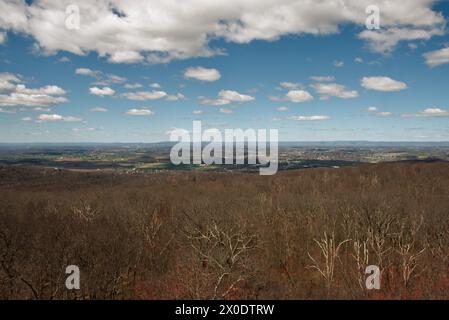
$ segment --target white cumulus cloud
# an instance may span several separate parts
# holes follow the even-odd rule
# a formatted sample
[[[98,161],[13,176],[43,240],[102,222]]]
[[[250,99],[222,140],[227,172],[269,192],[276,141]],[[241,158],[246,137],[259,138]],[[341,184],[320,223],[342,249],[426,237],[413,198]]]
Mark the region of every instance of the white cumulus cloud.
[[[236,91],[230,90],[221,90],[218,95],[219,95],[220,98],[227,100],[231,102],[247,102],[255,100],[255,98],[253,96],[242,94]]]
[[[411,113],[413,114],[408,113],[401,115],[404,117],[449,117],[449,112],[448,110],[437,107],[429,107],[431,108],[427,108],[422,111],[415,113]]]
[[[38,107],[36,106],[44,107],[66,102],[67,100],[64,96],[66,93],[64,89],[54,85],[49,85],[38,88],[29,88],[24,84],[23,84],[20,76],[10,73],[0,73],[0,107]]]
[[[88,68],[78,68],[75,70],[75,74],[78,75],[88,76],[95,77],[99,76],[101,73],[102,72],[92,70]]]
[[[286,82],[282,82],[278,85],[282,88],[290,90],[301,89],[303,87],[301,83]]]
[[[428,65],[432,67],[440,65],[449,63],[449,47],[448,47],[437,50],[429,52],[424,54],[425,60]]]
[[[163,91],[150,91],[152,92],[144,91],[140,91],[138,92],[134,92],[124,93],[123,96],[127,99],[136,101],[155,100],[163,98],[167,96],[167,93]]]
[[[135,51],[117,51],[119,52],[115,52],[110,55],[108,61],[112,63],[123,63],[127,64],[134,63],[143,62],[144,58],[139,52]]]
[[[370,49],[375,52],[384,53],[390,53],[397,45],[401,41],[428,40],[434,36],[444,34],[444,30],[441,26],[433,27],[427,28],[420,28],[400,27],[402,28],[395,27],[378,30],[365,30],[359,34],[359,38],[363,39],[368,41]]]
[[[200,104],[207,105],[218,106],[230,104],[230,101],[225,99],[213,99],[202,96],[199,96],[198,99]]]
[[[89,90],[90,94],[103,97],[106,96],[112,96],[115,94],[115,90],[114,90],[109,87],[105,87],[101,88],[97,87],[90,87]]]
[[[57,114],[42,114],[38,116],[37,121],[38,122],[50,122],[57,121],[74,122],[78,122],[82,121],[82,119],[77,117],[71,116],[64,116]]]
[[[101,71],[97,70],[93,70],[88,68],[78,68],[75,70],[75,74],[78,75],[87,76],[95,78],[97,80],[92,84],[99,86],[107,86],[111,84],[121,84],[127,81],[127,78],[112,74],[106,74]]]
[[[216,69],[212,68],[196,67],[190,67],[185,70],[184,75],[186,78],[200,80],[200,81],[204,81],[211,82],[219,80],[221,76],[220,72]]]
[[[284,99],[291,102],[297,103],[304,102],[308,101],[313,100],[313,96],[308,92],[304,90],[291,90],[285,95]]]
[[[169,101],[174,101],[185,100],[186,98],[182,93],[178,93],[176,94],[171,94],[166,96],[166,100]]]
[[[321,121],[330,119],[330,117],[326,115],[318,115],[314,116],[292,116],[287,119],[298,121]]]
[[[265,40],[272,41],[287,35],[326,35],[340,33],[341,26],[351,24],[364,28],[366,17],[365,8],[369,5],[377,5],[381,10],[382,29],[376,34],[370,30],[363,31],[359,37],[382,48],[393,46],[399,41],[404,41],[420,39],[425,40],[438,33],[432,30],[440,30],[445,21],[442,14],[433,10],[434,0],[412,0],[402,1],[380,0],[341,0],[337,1],[283,0],[265,0],[261,1],[245,0],[212,1],[184,0],[182,4],[169,1],[145,0],[96,0],[76,0],[81,16],[79,30],[72,30],[65,26],[67,16],[65,11],[68,5],[74,4],[72,0],[59,0],[31,1],[0,1],[0,29],[27,35],[36,42],[36,47],[46,54],[53,54],[59,51],[66,51],[78,55],[85,55],[92,51],[112,63],[132,63],[145,61],[156,62],[167,62],[173,59],[184,59],[194,57],[207,57],[223,53],[222,49],[210,46],[211,40],[216,38],[235,43],[248,43],[255,40]]]
[[[126,113],[127,115],[136,116],[151,116],[155,114],[154,112],[149,109],[145,108],[140,109],[134,108],[133,109],[129,109]]]
[[[407,85],[404,83],[400,81],[395,80],[389,77],[383,76],[377,76],[375,77],[363,77],[361,81],[361,85],[365,88],[371,90],[381,91],[388,92],[400,91],[406,89],[407,89]]]
[[[311,75],[310,80],[318,82],[330,82],[335,80],[335,77],[333,76],[312,76]]]
[[[239,93],[239,92],[232,90],[221,90],[218,94],[218,98],[214,99],[209,98],[205,97],[202,96],[198,97],[200,103],[206,105],[211,105],[218,106],[230,104],[231,102],[235,102],[242,103],[252,101],[256,99],[252,96],[248,95]]]
[[[317,83],[311,85],[320,96],[321,101],[322,100],[326,100],[330,98],[331,97],[337,97],[343,99],[347,99],[354,98],[358,97],[358,92],[354,90],[350,90],[346,89],[346,87],[342,85],[334,83]]]
[[[15,92],[22,94],[33,95],[53,95],[57,96],[61,95],[65,95],[66,91],[61,88],[57,86],[52,85],[46,86],[40,88],[32,89],[27,88],[26,86],[22,84],[18,84],[15,89]]]
[[[6,72],[4,73],[0,73],[0,92],[10,91],[14,91],[17,86],[17,84],[22,82],[19,76],[11,73]]]
[[[158,83],[151,83],[149,86],[149,87],[157,89],[160,89],[161,87],[162,86]]]

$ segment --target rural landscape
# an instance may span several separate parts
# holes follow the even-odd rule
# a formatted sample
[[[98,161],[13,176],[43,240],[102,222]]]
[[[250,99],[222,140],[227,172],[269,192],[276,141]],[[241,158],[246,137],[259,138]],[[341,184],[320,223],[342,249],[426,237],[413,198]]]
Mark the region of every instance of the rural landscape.
[[[398,305],[414,314],[408,300],[449,301],[449,0],[95,0],[0,0],[0,306],[11,306],[13,315],[49,302],[54,315],[82,309],[101,300],[100,309],[119,315],[117,305],[143,308],[146,315],[156,319],[223,318],[219,306],[235,318],[299,315],[337,309],[337,299],[345,314],[362,315],[382,305]],[[53,312],[56,304],[65,308],[62,313]],[[351,307],[362,306],[360,314]]]
[[[65,169],[66,163],[57,168],[57,162],[36,164],[44,158],[45,152],[39,149],[36,158],[30,159],[31,150],[21,156],[10,150],[5,153],[15,157],[16,164],[2,164],[0,168],[0,267],[0,299],[15,299],[448,299],[449,285],[449,162],[436,158],[417,159],[376,163],[359,163],[337,168],[338,160],[319,167],[282,170],[275,176],[265,177],[244,168],[224,171],[200,167],[173,170],[107,169],[92,160],[91,168]],[[80,290],[66,291],[64,265],[78,265],[82,273]],[[368,291],[365,286],[365,267],[376,264],[381,269],[381,289]],[[54,147],[45,158],[77,158],[80,150]],[[96,151],[82,151],[89,159],[104,159],[116,145]],[[148,159],[160,158],[161,153],[147,153]],[[116,153],[113,158],[127,158],[123,153]],[[441,147],[430,154],[441,154]],[[8,158],[3,152],[2,163]]]

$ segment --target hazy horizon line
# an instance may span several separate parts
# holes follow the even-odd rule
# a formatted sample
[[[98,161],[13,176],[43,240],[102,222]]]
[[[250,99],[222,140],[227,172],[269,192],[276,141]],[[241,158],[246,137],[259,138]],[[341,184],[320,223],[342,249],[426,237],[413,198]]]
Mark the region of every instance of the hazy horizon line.
[[[436,144],[436,143],[449,144],[449,139],[448,141],[440,140],[427,141],[405,140],[282,140],[277,143],[420,143],[427,144],[431,143]],[[47,141],[39,142],[38,141],[32,142],[0,142],[0,145],[12,145],[35,144],[65,144],[69,145],[86,144],[163,144],[161,143],[172,144],[179,143],[179,141],[174,141],[164,140],[166,141],[143,142],[131,141],[119,142],[121,141],[112,142],[90,141],[77,141],[73,142],[63,141],[51,142]],[[202,139],[201,143],[208,143],[211,141],[203,141]],[[191,143],[197,142],[199,141],[191,141]],[[271,141],[267,140],[267,144]]]

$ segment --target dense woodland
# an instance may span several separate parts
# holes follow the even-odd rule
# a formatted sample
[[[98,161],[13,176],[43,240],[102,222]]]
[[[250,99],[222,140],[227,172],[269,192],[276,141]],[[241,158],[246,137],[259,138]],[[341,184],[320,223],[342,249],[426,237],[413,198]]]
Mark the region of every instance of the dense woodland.
[[[310,299],[449,299],[449,163],[441,162],[423,163],[404,162],[359,166],[336,169],[330,168],[284,171],[272,176],[260,176],[256,173],[173,172],[139,175],[98,172],[74,172],[42,168],[0,167],[0,299]],[[381,270],[381,290],[365,289],[365,269],[366,265],[378,265]],[[81,289],[69,291],[65,288],[66,265],[78,265],[81,271]]]

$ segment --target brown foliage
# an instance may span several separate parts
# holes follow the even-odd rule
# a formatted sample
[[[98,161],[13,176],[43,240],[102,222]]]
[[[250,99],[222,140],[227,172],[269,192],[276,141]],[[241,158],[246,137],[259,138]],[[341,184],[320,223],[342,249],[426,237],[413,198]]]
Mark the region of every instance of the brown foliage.
[[[122,175],[111,173],[86,173],[32,168],[0,167],[0,299],[236,299],[319,299],[323,298],[362,299],[449,299],[449,163],[393,163],[337,169],[313,169],[283,172],[270,177],[244,173],[167,172],[147,175]],[[380,290],[366,290],[364,268],[370,264],[379,265],[382,273]],[[68,291],[65,287],[65,266],[75,264],[81,269],[81,290]]]

